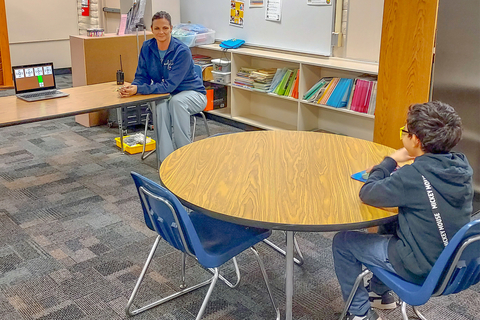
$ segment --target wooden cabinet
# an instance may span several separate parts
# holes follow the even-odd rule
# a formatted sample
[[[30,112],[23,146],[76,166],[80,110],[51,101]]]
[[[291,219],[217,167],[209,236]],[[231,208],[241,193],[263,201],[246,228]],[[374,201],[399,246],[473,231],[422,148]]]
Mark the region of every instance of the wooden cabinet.
[[[310,103],[302,99],[303,95],[321,78],[331,76],[349,78],[354,78],[363,74],[377,75],[379,66],[375,63],[365,63],[356,61],[334,58],[327,58],[247,48],[241,48],[224,53],[217,44],[192,48],[193,53],[207,55],[213,58],[226,58],[232,61],[231,68],[231,82],[233,83],[236,74],[241,67],[266,68],[281,68],[285,67],[300,70],[299,86],[299,99],[260,92],[233,85],[229,85],[227,108],[208,111],[213,114],[264,129],[302,130],[306,131],[320,129],[364,139],[373,140],[374,122],[374,116],[348,110],[344,108],[335,108],[325,105]]]
[[[102,37],[91,37],[76,35],[70,37],[70,44],[72,68],[72,76],[73,86],[80,86],[116,81],[116,73],[120,68],[120,54],[122,57],[122,63],[126,82],[133,82],[138,60],[137,45],[137,38],[135,34],[118,36],[114,34],[107,34]],[[76,121],[81,124],[88,127],[106,123],[108,116],[106,112],[97,112],[88,114],[75,116]],[[138,47],[141,48],[144,40],[143,31],[138,38],[139,42]],[[154,36],[147,31],[147,40]]]
[[[5,0],[0,0],[0,89],[5,89],[13,87],[13,83],[11,65],[8,34],[5,6]]]

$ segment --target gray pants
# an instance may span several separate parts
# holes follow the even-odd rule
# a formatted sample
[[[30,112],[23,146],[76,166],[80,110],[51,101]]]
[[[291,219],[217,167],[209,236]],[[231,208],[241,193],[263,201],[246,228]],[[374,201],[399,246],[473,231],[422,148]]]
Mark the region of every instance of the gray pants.
[[[162,161],[171,153],[175,150],[191,142],[191,137],[190,116],[204,110],[207,104],[207,97],[203,94],[192,90],[180,92],[174,95],[169,99],[162,100],[156,104],[156,119],[155,128],[157,136],[156,147],[159,159]]]

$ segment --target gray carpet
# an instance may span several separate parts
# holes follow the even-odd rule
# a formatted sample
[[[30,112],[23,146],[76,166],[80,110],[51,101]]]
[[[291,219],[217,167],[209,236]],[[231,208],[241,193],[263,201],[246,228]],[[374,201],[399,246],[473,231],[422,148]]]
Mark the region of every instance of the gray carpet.
[[[86,128],[76,124],[73,117],[4,128],[0,128],[0,319],[126,319],[124,308],[156,235],[144,225],[139,199],[129,173],[133,170],[158,182],[153,156],[142,162],[139,155],[122,155],[113,142],[118,130],[105,126]],[[305,257],[304,267],[295,266],[294,318],[335,320],[343,305],[338,284],[333,269],[331,246],[332,233],[298,233],[298,240]],[[204,319],[272,319],[274,315],[253,254],[247,251],[238,257],[243,280],[237,289],[231,289],[219,282],[213,292]],[[178,290],[180,271],[180,254],[162,241],[138,297],[139,304],[143,304]],[[433,299],[420,308],[428,319],[480,320],[480,286],[476,285],[460,294]],[[134,319],[194,319],[206,291],[204,288],[134,317]],[[275,298],[284,315],[284,258],[264,244],[258,244],[258,249],[266,267]],[[187,263],[187,278],[189,283],[205,279],[210,275],[189,259]],[[209,119],[211,133],[239,131],[241,130]],[[384,320],[401,319],[400,309],[387,312],[379,312]],[[197,140],[206,137],[203,122],[198,122]],[[285,236],[280,232],[274,232],[272,239],[282,245]],[[228,265],[222,270],[228,277],[232,276],[232,266]],[[61,75],[66,79],[63,87],[70,86],[68,75]]]

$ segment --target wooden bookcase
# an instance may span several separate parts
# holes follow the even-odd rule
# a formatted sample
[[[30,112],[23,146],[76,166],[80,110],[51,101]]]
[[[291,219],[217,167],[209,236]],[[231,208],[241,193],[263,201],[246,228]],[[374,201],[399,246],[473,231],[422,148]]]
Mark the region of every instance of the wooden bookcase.
[[[378,75],[378,65],[374,63],[367,63],[343,59],[322,57],[248,48],[240,48],[224,53],[217,44],[213,44],[192,48],[192,53],[207,55],[213,58],[226,58],[232,61],[231,70],[231,83],[233,83],[237,72],[242,67],[265,68],[294,68],[300,70],[299,89],[299,99],[260,92],[229,84],[227,108],[209,111],[210,113],[256,127],[273,130],[299,130],[306,131],[320,129],[364,139],[372,141],[374,128],[374,116],[348,110],[344,108],[337,108],[312,103],[302,100],[303,95],[321,78],[331,76],[349,78],[354,78],[363,74]]]
[[[106,34],[101,37],[89,37],[81,35],[74,35],[70,36],[70,43],[73,87],[116,81],[116,71],[120,69],[120,54],[122,57],[122,64],[126,82],[133,82],[138,60],[137,45],[137,38],[135,34],[122,35]],[[75,116],[76,122],[88,127],[107,123],[108,112],[102,111]],[[139,34],[139,46],[141,49],[144,39],[143,32]],[[147,32],[147,40],[154,36],[149,32]]]
[[[5,89],[13,87],[13,83],[11,65],[8,34],[6,15],[5,4],[5,0],[0,0],[0,89]]]

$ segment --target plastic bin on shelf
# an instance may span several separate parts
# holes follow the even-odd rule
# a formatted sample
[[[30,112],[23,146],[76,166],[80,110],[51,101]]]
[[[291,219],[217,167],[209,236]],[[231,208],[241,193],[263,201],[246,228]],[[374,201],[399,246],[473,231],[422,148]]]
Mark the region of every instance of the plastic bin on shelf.
[[[212,71],[213,78],[213,82],[223,84],[229,84],[231,80],[231,72],[226,72]]]
[[[183,42],[183,43],[189,47],[193,47],[199,45],[211,44],[215,42],[215,31],[207,28],[201,25],[195,24],[179,24],[174,26],[172,32],[172,36]]]
[[[222,59],[214,59],[210,61],[213,63],[213,71],[224,72],[230,72],[231,70],[231,62],[230,60]]]

